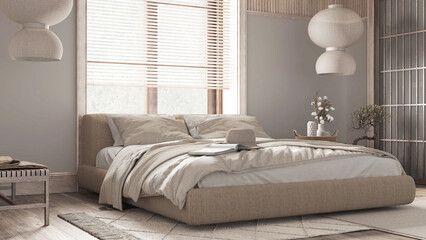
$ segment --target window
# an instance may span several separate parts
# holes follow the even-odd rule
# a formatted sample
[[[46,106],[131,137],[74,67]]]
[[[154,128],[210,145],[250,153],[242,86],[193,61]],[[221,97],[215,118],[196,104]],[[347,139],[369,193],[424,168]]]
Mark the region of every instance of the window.
[[[238,1],[232,0],[87,0],[86,15],[86,94],[87,113],[166,113],[170,114],[181,113],[239,113],[238,37]]]

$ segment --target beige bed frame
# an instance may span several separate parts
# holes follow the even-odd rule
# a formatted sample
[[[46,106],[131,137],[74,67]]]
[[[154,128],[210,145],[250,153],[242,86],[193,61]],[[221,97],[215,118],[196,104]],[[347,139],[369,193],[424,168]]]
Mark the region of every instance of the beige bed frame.
[[[362,178],[353,179],[316,181],[291,183],[256,185],[232,187],[225,187],[193,189],[188,193],[186,203],[182,210],[175,206],[165,197],[150,197],[140,198],[136,203],[129,199],[124,200],[133,205],[164,216],[189,224],[194,225],[218,223],[301,215],[374,208],[408,204],[414,200],[415,194],[415,185],[413,179],[409,176],[392,176],[388,177]],[[83,116],[81,127],[80,152],[80,161],[78,171],[78,181],[79,187],[98,193],[107,170],[95,167],[96,153],[104,147],[113,146],[113,140],[105,116],[101,114],[92,114]]]

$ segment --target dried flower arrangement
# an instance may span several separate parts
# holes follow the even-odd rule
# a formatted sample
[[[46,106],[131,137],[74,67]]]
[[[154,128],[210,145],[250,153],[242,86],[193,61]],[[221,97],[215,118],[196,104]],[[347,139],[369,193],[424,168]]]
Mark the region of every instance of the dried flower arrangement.
[[[358,130],[363,130],[365,135],[354,140],[353,143],[355,145],[361,140],[375,140],[377,135],[377,127],[384,122],[389,118],[389,114],[388,114],[383,106],[373,105],[364,105],[352,113],[352,125],[353,129]],[[368,136],[368,131],[373,128],[373,136],[371,137]]]
[[[334,121],[334,117],[330,115],[330,112],[335,110],[335,108],[331,106],[331,102],[329,100],[327,96],[319,97],[318,96],[318,90],[312,98],[312,100],[311,104],[314,108],[314,111],[310,114],[315,117],[316,121],[320,124],[324,124],[326,122],[332,122]]]

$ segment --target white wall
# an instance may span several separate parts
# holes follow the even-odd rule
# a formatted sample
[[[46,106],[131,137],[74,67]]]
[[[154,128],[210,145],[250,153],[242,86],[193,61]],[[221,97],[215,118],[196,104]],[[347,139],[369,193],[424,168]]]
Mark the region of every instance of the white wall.
[[[58,62],[25,62],[13,61],[9,58],[8,51],[9,40],[22,26],[8,19],[4,14],[0,12],[0,27],[1,31],[0,38],[0,155],[9,155],[22,160],[38,162],[46,165],[54,172],[74,172],[76,168],[76,48],[76,24],[75,10],[73,10],[68,18],[60,24],[54,26],[50,29],[57,34],[61,40],[64,48],[63,59]]]
[[[313,119],[310,115],[312,111],[310,104],[312,95],[319,89],[321,95],[327,95],[337,110],[334,112],[335,122],[325,126],[329,130],[339,129],[338,141],[351,143],[358,133],[349,131],[350,121],[350,113],[361,105],[366,104],[366,35],[347,51],[355,57],[357,65],[356,74],[352,76],[336,77],[315,75],[315,63],[318,57],[324,50],[314,45],[308,36],[307,31],[309,20],[281,18],[253,15],[248,15],[248,114],[257,116],[261,124],[270,135],[277,138],[295,138],[291,130],[295,129],[300,133],[306,134],[306,122]]]

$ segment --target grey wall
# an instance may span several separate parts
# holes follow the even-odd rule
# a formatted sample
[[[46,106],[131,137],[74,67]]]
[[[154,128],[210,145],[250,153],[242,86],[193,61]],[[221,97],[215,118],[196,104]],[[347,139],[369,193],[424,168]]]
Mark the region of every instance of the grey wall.
[[[309,20],[280,18],[252,15],[248,15],[248,114],[257,116],[261,124],[270,135],[277,138],[294,138],[292,131],[294,128],[300,133],[306,134],[306,122],[314,119],[309,115],[312,111],[310,104],[312,95],[319,89],[321,95],[327,95],[337,110],[334,112],[335,122],[325,126],[329,130],[339,129],[338,141],[351,142],[358,133],[349,131],[350,121],[350,113],[361,105],[366,104],[366,34],[353,46],[348,49],[355,59],[357,64],[356,74],[352,76],[336,77],[315,75],[315,64],[317,59],[324,50],[314,45],[308,37],[307,30]]]
[[[248,113],[257,116],[268,133],[275,137],[292,137],[292,129],[305,133],[306,122],[311,119],[310,97],[316,90],[320,90],[322,95],[328,95],[338,109],[335,113],[336,122],[328,126],[329,129],[337,129],[341,131],[338,139],[348,142],[352,140],[347,128],[350,113],[358,106],[366,103],[366,36],[349,50],[356,59],[358,69],[356,75],[349,77],[324,77],[316,75],[314,71],[315,61],[323,50],[315,46],[307,36],[307,20],[297,20],[249,15],[248,20]],[[66,20],[51,28],[61,39],[64,49],[63,59],[59,62],[18,62],[10,60],[7,48],[10,37],[21,27],[0,13],[0,28],[3,32],[0,36],[0,155],[10,155],[19,159],[37,162],[48,165],[52,172],[72,172],[76,170],[76,50],[75,42],[76,36],[76,14],[74,10]]]
[[[76,168],[76,48],[76,14],[74,9],[66,20],[50,28],[60,37],[64,48],[64,52],[62,60],[58,62],[23,62],[13,61],[9,58],[8,51],[9,40],[22,26],[8,19],[4,14],[0,12],[0,27],[1,31],[0,38],[0,155],[10,155],[18,159],[37,162],[49,166],[52,172],[74,172]]]

